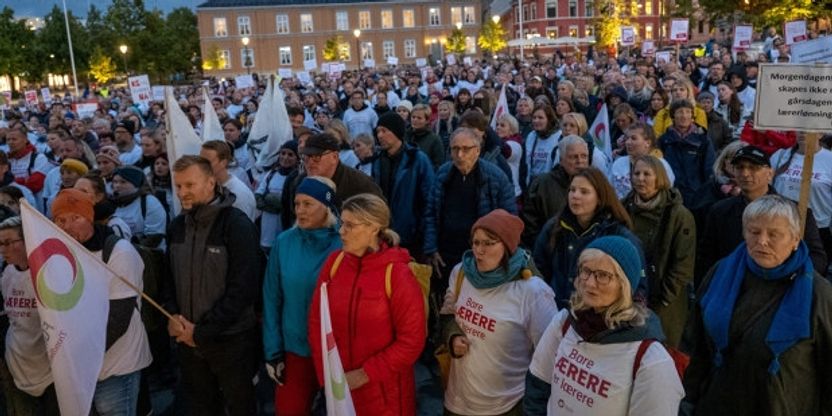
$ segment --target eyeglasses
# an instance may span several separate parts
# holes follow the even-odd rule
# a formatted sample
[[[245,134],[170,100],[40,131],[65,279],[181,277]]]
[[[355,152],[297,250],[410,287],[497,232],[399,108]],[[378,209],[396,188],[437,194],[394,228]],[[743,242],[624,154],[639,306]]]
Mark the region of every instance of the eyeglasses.
[[[0,241],[0,248],[3,248],[11,245],[15,243],[23,241],[23,239],[17,239],[15,240],[11,240],[3,242],[4,241]]]
[[[494,246],[500,242],[497,240],[472,240],[471,244],[474,248],[479,247],[490,248]]]
[[[346,231],[350,231],[360,226],[365,226],[369,225],[368,223],[358,222],[354,223],[352,222],[342,221],[341,225],[342,226],[340,227]]]
[[[452,154],[453,153],[464,153],[466,154],[474,150],[479,148],[479,146],[452,146],[450,149]]]
[[[614,274],[601,270],[593,270],[583,266],[579,268],[579,278],[585,281],[591,276],[593,276],[598,285],[603,286],[607,285],[611,282],[614,277]]]
[[[315,155],[303,155],[302,157],[305,162],[307,161],[311,161],[316,162],[314,163],[320,162],[323,156],[333,153],[332,151],[326,151],[322,153]]]

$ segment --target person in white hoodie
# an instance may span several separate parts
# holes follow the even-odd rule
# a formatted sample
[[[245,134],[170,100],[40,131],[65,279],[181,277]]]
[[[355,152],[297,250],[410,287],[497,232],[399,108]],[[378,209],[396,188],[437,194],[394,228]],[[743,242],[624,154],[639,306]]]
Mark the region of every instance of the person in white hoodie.
[[[344,112],[343,121],[347,127],[352,138],[364,133],[373,135],[378,120],[378,116],[374,109],[367,105],[366,98],[364,91],[360,89],[356,89],[351,93],[349,102],[351,106]]]
[[[633,301],[633,294],[644,272],[639,252],[629,240],[618,236],[606,236],[594,240],[580,254],[574,292],[570,300],[570,308],[561,310],[551,322],[537,345],[526,380],[526,392],[523,405],[525,415],[645,415],[664,416],[677,415],[684,391],[673,359],[660,341],[664,338],[658,317],[641,305]]]

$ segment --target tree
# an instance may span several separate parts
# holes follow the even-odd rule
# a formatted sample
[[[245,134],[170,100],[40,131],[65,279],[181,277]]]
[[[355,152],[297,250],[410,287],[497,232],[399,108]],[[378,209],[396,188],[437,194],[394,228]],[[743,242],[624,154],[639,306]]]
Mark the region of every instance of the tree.
[[[26,28],[25,20],[15,20],[13,10],[5,6],[0,13],[0,75],[13,76],[20,74],[28,69],[28,56],[27,45],[31,44],[32,32]]]
[[[622,0],[602,0],[598,5],[599,17],[595,22],[595,39],[598,46],[604,48],[611,48],[615,46],[620,36],[621,27],[629,25],[629,17],[634,16],[637,12],[637,6],[632,1]]]
[[[44,25],[37,33],[37,49],[43,59],[48,62],[46,66],[48,72],[60,74],[71,73],[72,69],[64,16],[63,12],[56,4],[44,20]],[[73,46],[73,52],[77,71],[82,72],[87,70],[91,50],[86,29],[70,11],[68,17]]]
[[[465,36],[461,29],[455,27],[448,38],[447,37],[446,49],[448,52],[456,54],[464,54],[467,48]]]
[[[783,23],[790,20],[802,19],[811,20],[830,15],[830,10],[824,10],[824,1],[802,0],[691,0],[685,0],[685,5],[692,2],[694,7],[699,6],[706,11],[709,20],[714,21],[720,18],[732,18],[738,12],[740,16],[745,15],[742,19],[751,23],[760,28],[768,26],[782,27]]]
[[[344,61],[349,60],[350,56],[349,51],[349,44],[345,42],[342,36],[340,35],[327,39],[325,43],[322,55],[325,61]]]
[[[507,37],[507,32],[500,23],[489,19],[485,23],[482,27],[477,42],[478,46],[489,53],[494,54],[503,49],[507,46],[506,35]]]
[[[101,47],[96,47],[89,62],[89,74],[96,79],[99,83],[104,84],[108,81],[116,76],[116,66],[112,58],[104,53]]]
[[[202,57],[202,69],[207,71],[210,70],[221,69],[226,66],[226,61],[224,56],[221,51],[217,45],[212,45],[207,52],[206,56]]]

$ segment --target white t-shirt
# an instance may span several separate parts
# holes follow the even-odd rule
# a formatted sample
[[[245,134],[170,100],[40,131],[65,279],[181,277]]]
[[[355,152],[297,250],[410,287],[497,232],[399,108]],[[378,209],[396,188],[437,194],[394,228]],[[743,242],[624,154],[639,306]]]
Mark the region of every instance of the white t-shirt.
[[[260,245],[263,247],[271,247],[278,234],[282,231],[281,214],[275,214],[263,211],[261,218],[261,232]],[[275,171],[269,179],[270,171],[259,184],[255,194],[264,195],[270,193],[274,193],[281,194],[287,177]]]
[[[512,178],[515,191],[515,196],[521,195],[522,191],[520,184],[520,178],[519,174],[520,164],[523,154],[522,146],[514,141],[510,140],[505,142],[511,149],[511,155],[506,160],[512,174]]]
[[[21,271],[9,263],[4,270],[0,282],[6,314],[10,322],[10,326],[5,339],[6,344],[5,359],[11,374],[18,389],[32,396],[41,396],[45,390],[53,381],[45,342],[42,335],[41,326],[37,308],[37,297],[34,289],[29,270]]]
[[[105,353],[99,380],[103,380],[115,375],[125,375],[142,369],[150,365],[152,359],[144,325],[141,320],[140,308],[142,307],[140,294],[117,278],[113,278],[109,287],[109,295],[111,300],[137,297],[138,307],[134,309],[127,331]],[[115,245],[107,263],[110,269],[119,276],[126,279],[139,289],[143,289],[143,278],[144,264],[139,254],[128,241],[121,239]],[[102,251],[92,253],[101,259]]]
[[[561,132],[558,130],[546,138],[540,139],[536,131],[529,132],[525,142],[527,174],[526,183],[527,185],[531,184],[534,178],[542,174],[548,173],[557,163],[554,159],[558,143],[561,137]]]
[[[467,279],[463,282],[456,302],[451,304],[460,266],[458,264],[450,274],[447,302],[443,307],[443,313],[454,313],[456,321],[465,333],[469,343],[468,354],[453,361],[444,403],[447,409],[456,414],[479,415],[492,415],[506,413],[523,397],[525,390],[525,377],[535,346],[557,310],[553,289],[539,277],[512,281],[491,289],[475,289]]]
[[[627,155],[620,157],[613,162],[610,173],[610,181],[614,188],[619,199],[623,199],[628,194],[632,188],[630,178],[630,157]],[[675,176],[671,167],[663,158],[660,158],[668,177],[668,178],[672,187],[675,181]]]
[[[634,381],[632,372],[636,354],[641,341],[607,344],[585,342],[571,326],[562,336],[562,326],[569,313],[565,308],[555,316],[539,342],[530,366],[530,372],[539,379],[549,382],[551,386],[551,394],[548,404],[548,415],[597,415],[602,416],[629,415],[674,416],[678,414],[679,403],[684,396],[684,390],[675,367],[674,361],[660,343],[654,342],[645,352]]]
[[[31,152],[18,159],[9,158],[10,170],[13,176],[17,179],[27,179],[32,173],[39,172],[45,175],[54,167],[43,154],[39,153]],[[31,170],[29,168],[32,156],[35,158]]]
[[[809,206],[813,212],[818,228],[828,228],[832,222],[832,151],[823,148],[814,155],[813,172],[809,197]],[[795,153],[787,169],[777,176],[774,181],[774,187],[778,194],[795,201],[799,201],[804,159],[804,155]],[[775,172],[788,161],[791,149],[780,149],[772,155],[771,160]]]
[[[235,195],[235,200],[232,205],[245,213],[253,223],[257,216],[256,200],[252,191],[248,186],[235,176],[229,174],[229,179],[222,185]]]

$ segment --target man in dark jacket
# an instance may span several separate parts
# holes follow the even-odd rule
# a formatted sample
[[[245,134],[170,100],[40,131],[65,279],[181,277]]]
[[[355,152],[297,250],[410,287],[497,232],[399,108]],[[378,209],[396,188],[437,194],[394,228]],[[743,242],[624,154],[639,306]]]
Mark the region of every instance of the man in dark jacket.
[[[754,146],[747,146],[740,149],[732,160],[738,185],[741,189],[741,194],[720,201],[714,204],[707,216],[703,234],[697,254],[696,278],[695,284],[697,288],[702,278],[714,264],[731,253],[744,240],[742,232],[742,214],[746,206],[756,199],[768,194],[776,194],[770,185],[773,173],[768,157],[762,149]],[[812,213],[808,210],[803,240],[807,244],[815,270],[821,272],[826,270],[827,260],[818,229]]]
[[[256,413],[256,397],[252,381],[256,374],[260,349],[254,305],[260,293],[259,281],[262,274],[260,250],[255,226],[243,212],[232,206],[234,195],[217,185],[209,161],[197,156],[185,156],[176,161],[173,167],[177,195],[184,211],[172,221],[168,231],[169,259],[172,284],[168,307],[177,314],[168,322],[168,331],[179,344],[178,353],[182,376],[182,383],[192,415],[220,415],[227,409],[230,415],[250,415]]]
[[[406,129],[404,120],[395,112],[387,112],[380,117],[376,131],[377,140],[382,150],[372,165],[372,178],[381,189],[388,202],[392,216],[391,227],[401,238],[401,246],[408,249],[413,257],[417,259],[421,257],[424,229],[424,219],[426,215],[428,197],[434,181],[434,171],[430,161],[422,150],[411,144],[402,142]]]

